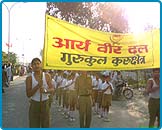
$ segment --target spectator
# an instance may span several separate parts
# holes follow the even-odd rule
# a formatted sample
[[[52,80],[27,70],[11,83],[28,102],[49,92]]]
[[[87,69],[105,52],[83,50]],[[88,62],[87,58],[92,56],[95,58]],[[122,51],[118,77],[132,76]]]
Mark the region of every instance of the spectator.
[[[154,126],[156,119],[157,116],[157,123],[158,121],[157,127],[160,127],[160,73],[159,75],[160,70],[158,67],[157,69],[153,69],[153,77],[149,79],[148,78],[147,85],[147,91],[149,94],[149,101],[148,105],[149,115],[150,120],[149,118],[149,128],[155,127]]]
[[[7,73],[8,81],[9,86],[10,84],[10,82],[12,78],[12,71],[11,64],[9,63],[6,69]]]
[[[8,80],[7,75],[7,71],[6,73],[5,68],[3,64],[2,69],[2,93],[6,92],[4,90],[5,85],[6,87],[6,83]]]

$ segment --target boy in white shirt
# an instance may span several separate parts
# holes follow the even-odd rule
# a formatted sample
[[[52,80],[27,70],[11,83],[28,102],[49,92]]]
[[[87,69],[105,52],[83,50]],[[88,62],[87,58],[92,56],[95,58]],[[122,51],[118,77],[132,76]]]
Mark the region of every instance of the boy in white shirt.
[[[71,73],[71,74],[67,83],[68,88],[69,92],[69,96],[68,94],[69,98],[68,96],[69,100],[69,105],[70,109],[69,107],[70,111],[69,114],[70,118],[69,116],[70,120],[71,121],[75,121],[74,112],[76,108],[77,96],[76,90],[75,87],[75,73]]]
[[[103,114],[102,109],[103,111],[102,107],[102,103],[103,91],[105,81],[104,76],[103,74],[101,77],[101,82],[99,82],[98,87],[97,101],[97,108],[99,116],[97,117],[102,118],[103,116]]]
[[[97,101],[98,91],[99,85],[102,84],[102,81],[99,76],[99,73],[95,73],[97,74],[94,74],[94,76],[92,80],[92,88],[93,86],[92,95],[92,99],[94,108],[94,112],[97,113],[98,113],[98,105]]]
[[[104,121],[109,121],[108,116],[109,111],[109,107],[111,106],[112,99],[113,87],[112,83],[110,81],[110,76],[108,75],[106,76],[105,77],[105,83],[102,85],[104,86],[103,91],[102,103],[103,113]]]
[[[66,88],[67,78],[67,74],[65,73],[63,73],[63,74],[62,78],[63,76],[61,84],[59,87],[59,88],[61,92],[59,96],[60,96],[60,102],[61,106],[59,106],[65,108],[66,92]]]

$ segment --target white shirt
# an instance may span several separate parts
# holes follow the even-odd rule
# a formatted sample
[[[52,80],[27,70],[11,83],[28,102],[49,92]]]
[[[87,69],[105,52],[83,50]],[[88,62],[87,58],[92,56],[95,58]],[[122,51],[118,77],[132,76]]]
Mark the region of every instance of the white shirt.
[[[92,89],[98,89],[101,84],[102,84],[102,80],[100,79],[96,80],[98,79],[93,79],[92,81],[92,85],[94,88]]]
[[[11,66],[9,66],[8,68],[7,66],[6,73],[7,71],[7,76],[10,77],[12,76]]]
[[[56,74],[54,78],[56,82],[56,85],[57,87],[61,84],[62,80],[62,76],[57,74]]]
[[[55,89],[57,84],[56,82],[53,78],[52,80],[52,84]]]
[[[74,80],[70,79],[72,80],[68,80],[66,86],[68,86],[68,89],[71,90],[75,90],[75,84]]]
[[[40,101],[40,90],[38,89],[35,94],[30,98],[35,101]],[[32,90],[38,83],[39,82],[35,79],[34,74],[33,72],[32,75]],[[43,82],[43,86],[46,90],[48,87],[46,80],[45,75],[45,74],[43,71],[43,77],[42,78]],[[48,95],[50,94],[47,94],[43,93],[42,96],[42,101],[44,101],[50,98],[49,97]]]
[[[154,98],[160,98],[160,87],[159,90],[157,90],[153,92],[149,93],[149,97]],[[153,81],[153,85],[152,88],[157,87],[159,87],[159,85],[157,85],[153,78],[148,79]]]
[[[111,89],[112,88],[113,90],[113,86],[112,83],[108,82],[109,83],[105,82],[103,84],[103,88],[101,89],[106,89],[108,86],[108,89],[103,93],[106,94],[112,94]]]
[[[63,79],[60,86],[57,87],[62,88],[60,87],[64,88],[66,85],[67,79],[63,78]]]
[[[79,73],[75,73],[75,77],[74,80],[76,80],[79,75]]]
[[[103,84],[102,79],[100,83],[99,81],[98,88],[98,89],[102,90],[103,86]]]

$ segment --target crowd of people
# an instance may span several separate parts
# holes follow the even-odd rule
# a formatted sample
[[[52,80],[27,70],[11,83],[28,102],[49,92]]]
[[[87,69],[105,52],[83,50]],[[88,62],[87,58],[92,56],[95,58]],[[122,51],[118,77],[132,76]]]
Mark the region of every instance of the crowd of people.
[[[118,80],[122,80],[119,76],[119,71],[115,74],[110,72],[103,72],[105,73],[97,72],[77,71],[70,71],[66,70],[62,71],[61,70],[55,71],[49,70],[51,71],[45,71],[51,74],[53,86],[55,86],[55,92],[56,102],[58,102],[58,107],[59,105],[58,111],[64,110],[63,111],[64,116],[65,114],[65,118],[69,118],[70,121],[75,121],[74,112],[77,109],[81,110],[79,111],[80,115],[80,121],[87,119],[88,124],[84,125],[82,123],[87,121],[80,122],[80,127],[90,127],[91,117],[90,119],[92,111],[97,114],[98,114],[98,118],[100,118],[104,120],[105,121],[110,121],[109,117],[108,119],[109,107],[111,106],[112,96],[114,92],[114,88],[113,84],[117,84]],[[86,117],[82,117],[82,115],[88,116]],[[89,110],[85,110],[86,107]]]
[[[112,100],[112,96],[115,92],[120,84],[122,84],[123,77],[120,71],[104,71],[106,72],[96,71],[91,72],[89,71],[80,71],[58,70],[42,70],[41,62],[39,58],[35,58],[32,62],[32,66],[29,67],[26,82],[26,91],[27,95],[30,99],[29,120],[29,127],[50,127],[50,111],[51,105],[54,101],[57,106],[58,111],[62,111],[62,115],[64,115],[66,119],[69,119],[69,121],[74,122],[76,119],[74,112],[78,109],[79,113],[80,127],[83,128],[89,128],[91,123],[92,113],[98,114],[98,118],[103,119],[103,121],[110,121],[109,115],[109,111],[111,104]],[[157,118],[157,126],[160,127],[160,78],[160,68],[156,69],[153,69],[152,78],[149,78],[146,87],[146,91],[149,95],[148,109],[150,117],[149,120],[149,127],[155,127],[155,123]],[[9,87],[10,83],[13,79],[13,75],[12,68],[11,64],[3,64],[2,67],[2,91],[4,94],[4,86]]]
[[[110,121],[109,115],[109,111],[111,104],[116,84],[122,79],[122,75],[118,70],[117,72],[113,71],[112,72],[108,71],[103,73],[95,71],[96,72],[80,71],[58,70],[42,70],[41,61],[37,58],[33,58],[31,65],[31,71],[26,80],[26,91],[27,95],[30,99],[29,118],[29,126],[32,127],[42,128],[46,127],[50,127],[50,111],[51,105],[55,100],[55,104],[58,105],[58,111],[62,111],[62,113],[69,121],[74,122],[76,118],[74,113],[77,109],[79,112],[80,128],[89,128],[91,124],[92,116],[92,112],[98,114],[98,117],[104,121]],[[148,83],[148,89],[148,93],[153,93],[158,90],[157,94],[152,94],[152,100],[159,101],[159,82],[155,84],[153,80],[153,83]],[[158,107],[159,107],[157,102],[156,112],[153,108],[155,106],[149,107],[150,113],[150,127],[153,127],[155,120],[156,116],[159,117],[158,114],[160,113]],[[152,84],[157,90],[151,89]]]
[[[11,81],[13,81],[14,76],[22,76],[26,75],[27,71],[29,72],[30,71],[30,67],[27,67],[23,65],[19,65],[19,68],[17,65],[17,67],[15,66],[11,63],[6,63],[8,64],[3,64],[2,67],[2,93],[6,92],[4,91],[4,87],[8,87],[12,86],[10,84]]]
[[[62,114],[68,119],[72,122],[76,120],[76,117],[73,115],[77,108],[79,112],[80,126],[82,128],[89,128],[91,123],[92,111],[99,115],[97,116],[105,121],[110,121],[109,116],[108,118],[109,108],[111,106],[112,96],[114,89],[113,85],[114,83],[114,76],[118,76],[113,73],[107,72],[102,73],[100,72],[77,71],[61,70],[42,70],[41,65],[41,61],[37,58],[32,61],[32,70],[30,74],[28,76],[26,80],[26,88],[27,96],[31,99],[32,103],[35,102],[39,103],[43,101],[43,102],[47,100],[49,101],[49,110],[51,105],[55,97],[56,104],[57,102],[58,104],[58,111],[62,111]],[[44,83],[40,83],[41,77],[37,78],[37,73],[41,74],[42,73],[48,75],[50,75],[51,83],[54,90],[50,93],[49,93],[47,89],[48,95],[48,98],[43,99],[45,100],[40,101],[38,93],[40,94],[40,91],[37,89],[43,84],[44,87]],[[39,127],[44,127],[44,126],[38,123],[36,123],[38,128]],[[30,127],[35,127],[35,126],[30,124]],[[48,89],[49,86],[51,87],[51,85],[47,85],[48,87],[45,87]],[[47,79],[42,79],[43,81],[43,82]],[[46,93],[43,90],[43,94]],[[35,85],[32,83],[34,81]],[[33,119],[31,118],[31,119],[33,123]],[[35,82],[36,80],[37,84]],[[34,62],[39,62],[37,63]],[[33,112],[28,112],[31,113]]]
[[[50,128],[50,109],[53,102],[57,105],[58,111],[62,111],[62,115],[64,115],[66,119],[69,119],[69,121],[73,122],[76,120],[75,113],[77,109],[79,113],[80,127],[83,128],[89,128],[91,124],[92,117],[92,113],[98,114],[98,118],[102,119],[108,122],[110,121],[109,114],[109,110],[111,105],[112,99],[112,95],[118,90],[117,86],[121,86],[123,79],[123,77],[120,71],[103,71],[105,72],[97,71],[81,71],[59,70],[42,70],[41,60],[35,57],[32,61],[31,65],[28,70],[28,74],[26,80],[26,95],[30,98],[29,119],[29,127],[34,128],[32,127],[41,128]],[[157,126],[160,127],[160,78],[159,80],[160,74],[159,75],[160,69],[153,69],[152,78],[148,79],[146,86],[146,91],[149,95],[148,109],[150,117],[149,120],[149,127],[154,127],[157,118]],[[2,67],[2,91],[4,94],[4,87],[9,87],[10,83],[13,79],[12,64],[3,64]]]

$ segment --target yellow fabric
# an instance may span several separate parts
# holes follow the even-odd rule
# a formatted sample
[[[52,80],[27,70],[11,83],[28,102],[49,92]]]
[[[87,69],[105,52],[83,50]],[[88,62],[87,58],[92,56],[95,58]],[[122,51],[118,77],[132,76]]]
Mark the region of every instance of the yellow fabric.
[[[131,34],[111,33],[103,32],[85,28],[77,25],[71,24],[62,20],[53,17],[46,14],[46,23],[45,40],[43,58],[43,68],[46,69],[72,70],[130,70],[151,68],[155,68],[160,67],[160,33],[159,28],[148,32],[137,34]]]

